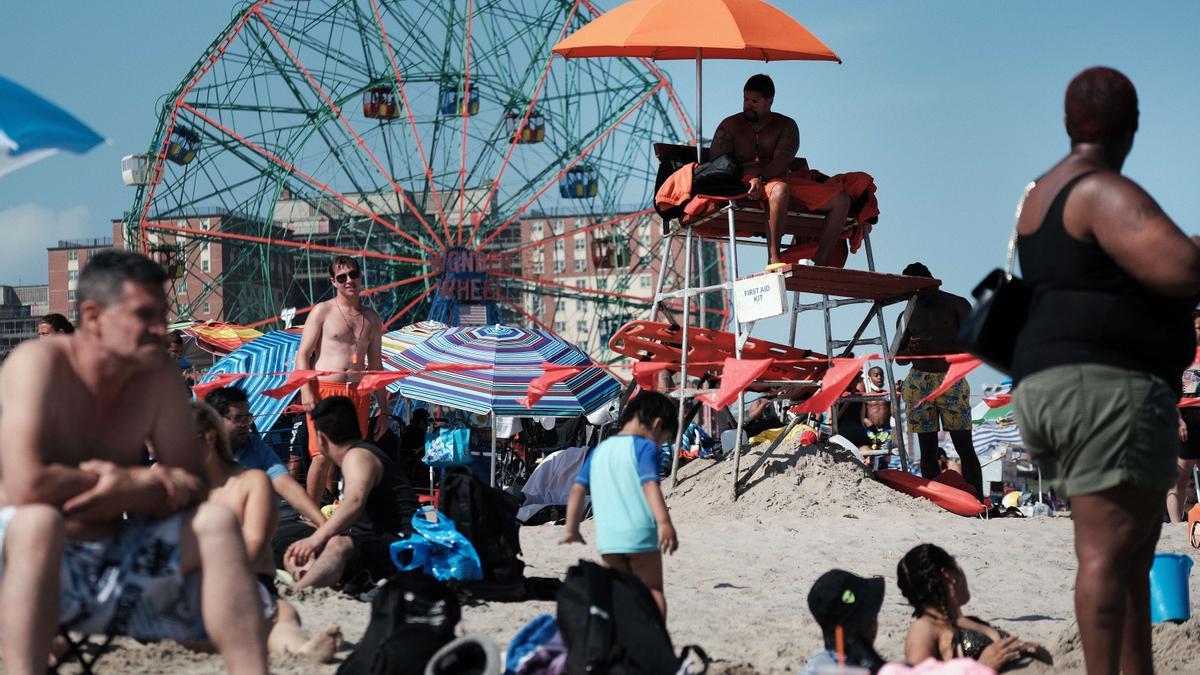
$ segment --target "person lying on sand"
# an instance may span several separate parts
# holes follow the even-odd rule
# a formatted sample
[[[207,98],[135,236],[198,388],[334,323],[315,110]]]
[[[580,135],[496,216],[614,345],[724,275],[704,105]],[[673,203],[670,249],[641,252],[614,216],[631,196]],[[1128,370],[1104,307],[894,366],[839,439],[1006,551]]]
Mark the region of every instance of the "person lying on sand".
[[[808,604],[811,612],[822,630],[825,647],[811,658],[800,675],[814,675],[823,667],[835,667],[838,663],[838,628],[842,629],[841,644],[845,665],[866,668],[873,675],[886,663],[875,650],[874,643],[879,627],[878,616],[884,598],[885,584],[881,577],[863,578],[843,570],[835,569],[824,573],[813,585],[808,594]]]
[[[197,433],[205,450],[205,466],[210,488],[209,499],[232,510],[241,526],[242,534],[258,584],[259,595],[264,615],[269,627],[267,646],[270,653],[297,653],[319,662],[330,661],[342,642],[340,627],[332,623],[310,639],[302,629],[297,611],[290,603],[279,597],[274,582],[275,571],[270,542],[278,517],[278,503],[267,474],[261,470],[243,468],[236,462],[221,416],[207,403],[193,402],[192,413]]]
[[[663,581],[662,554],[673,553],[678,547],[677,537],[659,485],[658,456],[660,446],[673,438],[677,429],[676,405],[665,395],[655,392],[643,392],[627,403],[620,417],[621,430],[619,435],[606,439],[588,454],[568,497],[566,532],[560,544],[585,543],[579,530],[582,514],[584,496],[590,492],[596,525],[597,548],[605,564],[614,569],[634,574],[646,584],[665,618],[666,610]]]
[[[914,609],[913,616],[917,618],[910,627],[905,640],[905,661],[916,664],[931,657],[944,661],[960,657],[971,658],[999,672],[1019,664],[1028,658],[1052,664],[1050,653],[1038,644],[1024,641],[977,618],[963,615],[962,608],[970,599],[966,577],[961,567],[947,552],[933,544],[921,544],[908,552],[897,566],[898,587]]]

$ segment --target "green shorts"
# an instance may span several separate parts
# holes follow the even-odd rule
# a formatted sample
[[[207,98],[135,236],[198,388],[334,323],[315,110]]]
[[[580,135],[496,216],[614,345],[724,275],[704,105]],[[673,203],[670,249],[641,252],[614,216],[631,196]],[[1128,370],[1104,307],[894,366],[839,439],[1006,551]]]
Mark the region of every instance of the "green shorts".
[[[1165,382],[1150,374],[1097,364],[1080,364],[1051,367],[1021,380],[1013,396],[1014,409],[1026,447],[1038,464],[1044,477],[1061,496],[1092,494],[1119,486],[1166,490],[1173,486],[1177,475],[1178,432],[1177,397]]]
[[[905,403],[909,431],[913,433],[932,433],[940,430],[953,431],[964,431],[972,429],[969,385],[965,379],[960,380],[952,385],[948,390],[936,398],[922,404],[922,400],[937,389],[945,379],[946,373],[926,372],[912,369],[901,385],[901,395]]]

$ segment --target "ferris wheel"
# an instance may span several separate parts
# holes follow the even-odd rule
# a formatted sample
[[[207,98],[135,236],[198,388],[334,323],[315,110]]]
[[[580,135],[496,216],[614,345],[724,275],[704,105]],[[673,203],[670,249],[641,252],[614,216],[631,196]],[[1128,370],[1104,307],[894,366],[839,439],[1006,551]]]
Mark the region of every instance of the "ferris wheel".
[[[391,327],[431,317],[455,323],[511,322],[549,327],[607,362],[606,339],[620,325],[649,311],[659,270],[661,225],[649,208],[656,169],[650,150],[653,142],[689,142],[693,132],[667,78],[652,62],[638,59],[568,60],[551,57],[551,46],[600,12],[586,0],[260,0],[241,7],[172,93],[166,96],[148,153],[124,158],[123,174],[137,191],[125,223],[126,244],[160,259],[176,279],[172,300],[176,316],[270,326],[290,307],[301,313],[330,294],[327,269],[334,255],[350,255],[362,261],[374,306]],[[702,276],[723,277],[720,251],[712,246],[698,256]],[[703,321],[714,328],[724,323],[724,308],[712,305]]]

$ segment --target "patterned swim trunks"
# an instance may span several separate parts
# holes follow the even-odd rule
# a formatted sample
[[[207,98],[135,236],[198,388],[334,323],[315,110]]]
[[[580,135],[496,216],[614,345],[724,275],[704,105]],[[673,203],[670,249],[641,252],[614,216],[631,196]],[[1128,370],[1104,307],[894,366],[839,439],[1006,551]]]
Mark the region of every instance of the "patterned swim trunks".
[[[59,624],[76,632],[95,635],[114,634],[147,641],[163,640],[196,641],[206,639],[201,617],[199,574],[182,576],[180,553],[180,533],[184,516],[182,512],[162,520],[135,518],[123,521],[120,530],[110,538],[98,541],[66,540],[60,571]],[[5,534],[17,507],[0,508],[0,578],[3,574]]]
[[[918,403],[938,388],[945,378],[945,373],[934,373],[915,370],[910,371],[901,386],[901,394],[905,404],[909,431],[916,433],[929,433],[941,430],[952,431],[970,430],[972,426],[969,385],[965,379],[959,380],[950,389],[934,399],[920,405]]]

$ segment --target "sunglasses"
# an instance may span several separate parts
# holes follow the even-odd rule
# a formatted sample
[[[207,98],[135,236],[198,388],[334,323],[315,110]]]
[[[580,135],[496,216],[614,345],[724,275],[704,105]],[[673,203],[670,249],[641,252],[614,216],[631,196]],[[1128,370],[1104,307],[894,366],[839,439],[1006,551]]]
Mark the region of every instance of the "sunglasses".
[[[344,283],[349,280],[358,280],[361,276],[361,272],[358,270],[353,270],[339,274],[333,277],[337,283]]]

